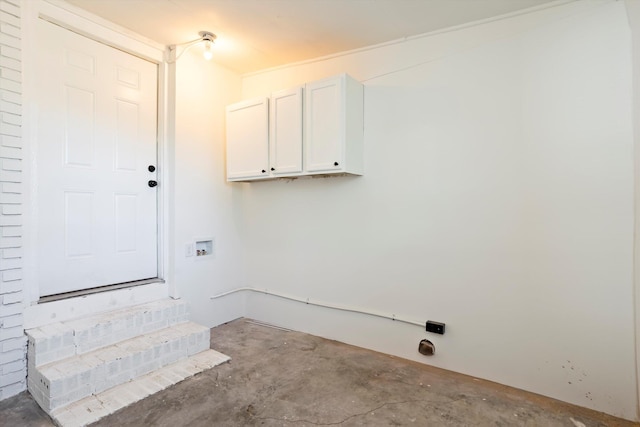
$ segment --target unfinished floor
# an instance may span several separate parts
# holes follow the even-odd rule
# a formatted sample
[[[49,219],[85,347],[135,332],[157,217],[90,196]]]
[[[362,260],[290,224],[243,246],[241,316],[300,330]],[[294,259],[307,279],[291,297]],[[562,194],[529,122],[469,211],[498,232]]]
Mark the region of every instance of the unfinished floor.
[[[559,426],[580,427],[640,425],[586,409],[518,390],[310,335],[267,327],[246,319],[241,319],[212,329],[211,343],[214,349],[231,356],[231,361],[191,378],[102,419],[93,426],[273,426],[490,426]],[[0,426],[53,426],[48,418],[26,392],[0,402]]]

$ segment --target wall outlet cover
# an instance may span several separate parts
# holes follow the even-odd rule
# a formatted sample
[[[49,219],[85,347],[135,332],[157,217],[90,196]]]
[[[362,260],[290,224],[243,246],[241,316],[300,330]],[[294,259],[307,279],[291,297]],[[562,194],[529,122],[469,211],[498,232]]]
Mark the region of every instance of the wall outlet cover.
[[[185,256],[188,257],[193,257],[195,252],[195,245],[192,243],[189,243],[185,244]]]
[[[426,324],[426,331],[439,334],[444,334],[445,332],[445,324],[440,322],[432,321],[427,321]]]

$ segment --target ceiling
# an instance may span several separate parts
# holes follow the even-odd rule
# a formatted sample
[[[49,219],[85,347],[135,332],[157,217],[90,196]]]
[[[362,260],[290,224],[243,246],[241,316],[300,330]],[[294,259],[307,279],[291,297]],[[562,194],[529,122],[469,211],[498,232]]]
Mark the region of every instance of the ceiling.
[[[214,49],[215,61],[239,73],[245,73],[377,44],[489,18],[548,3],[553,0],[67,0],[72,4],[164,45],[178,44],[196,39],[200,30],[214,32],[218,37]]]

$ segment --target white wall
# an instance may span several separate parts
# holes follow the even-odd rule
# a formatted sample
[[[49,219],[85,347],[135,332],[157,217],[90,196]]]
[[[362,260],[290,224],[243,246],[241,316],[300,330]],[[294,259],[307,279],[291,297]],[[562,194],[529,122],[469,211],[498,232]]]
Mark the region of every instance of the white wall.
[[[417,354],[418,341],[427,335],[422,328],[364,316],[331,311],[254,294],[247,297],[247,316],[409,358],[546,395],[629,419],[638,420],[634,344],[633,263],[633,157],[630,31],[623,1],[576,2],[512,18],[246,76],[243,81],[244,99],[345,71],[365,83],[365,175],[361,177],[233,184],[242,191],[242,200],[227,198],[242,216],[247,262],[246,285],[328,302],[365,308],[421,321],[429,319],[447,322],[446,336],[429,335],[438,352],[429,359]]]
[[[638,419],[633,336],[633,190],[630,35],[622,1],[579,2],[499,21],[240,78],[215,64],[204,62],[191,51],[177,63],[175,136],[167,148],[171,193],[169,279],[175,293],[190,303],[193,320],[211,326],[245,315],[526,389],[631,419]],[[224,179],[224,104],[250,97],[341,72],[347,72],[365,83],[365,177],[227,184]],[[426,359],[415,351],[424,329],[394,322],[285,302],[268,296],[238,294],[212,301],[207,297],[240,286],[254,286],[330,302],[386,312],[419,321],[438,320],[448,323],[446,336],[428,336],[437,346],[437,355]],[[185,257],[184,246],[203,236],[216,239],[216,258],[204,260]]]
[[[179,59],[176,66],[176,98],[175,145],[171,148],[174,176],[171,205],[173,221],[172,227],[174,275],[170,280],[175,284],[178,296],[186,299],[189,303],[192,320],[210,327],[244,315],[244,295],[235,295],[223,301],[210,301],[209,296],[224,290],[243,285],[245,274],[242,235],[243,213],[238,204],[241,196],[241,189],[226,182],[225,157],[225,106],[240,99],[241,79],[237,74],[204,59],[195,47]],[[185,246],[199,239],[214,238],[216,248],[215,255],[199,258],[185,256]]]
[[[640,142],[640,77],[637,72],[640,67],[640,3],[633,0],[625,0],[627,11],[632,32],[633,80],[633,106],[634,128],[634,137],[635,143],[634,148],[634,182],[637,183],[640,179],[640,149],[638,149]],[[635,295],[634,303],[636,308],[635,313],[636,355],[636,370],[638,395],[640,396],[640,376],[638,376],[640,367],[640,259],[637,255],[640,251],[640,219],[638,214],[640,211],[640,186],[635,184],[635,204],[636,220],[635,224],[634,267]]]

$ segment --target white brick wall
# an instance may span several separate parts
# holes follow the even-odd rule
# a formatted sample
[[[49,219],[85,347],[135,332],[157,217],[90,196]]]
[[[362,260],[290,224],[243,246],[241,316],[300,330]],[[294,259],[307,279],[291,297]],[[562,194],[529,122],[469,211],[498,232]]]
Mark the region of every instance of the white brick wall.
[[[22,147],[22,100],[20,0],[0,0],[0,400],[18,393],[26,389],[26,338],[23,327],[22,237],[22,164],[23,160]]]
[[[156,302],[69,321],[50,324],[27,330],[28,340],[28,390],[42,408],[49,413],[55,409],[144,375],[168,365],[210,349],[210,328],[187,321],[186,302],[178,300],[162,300]]]

